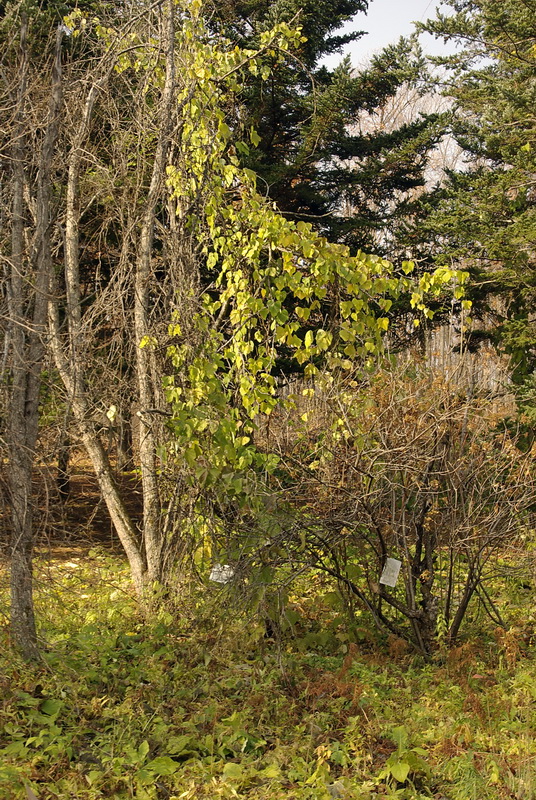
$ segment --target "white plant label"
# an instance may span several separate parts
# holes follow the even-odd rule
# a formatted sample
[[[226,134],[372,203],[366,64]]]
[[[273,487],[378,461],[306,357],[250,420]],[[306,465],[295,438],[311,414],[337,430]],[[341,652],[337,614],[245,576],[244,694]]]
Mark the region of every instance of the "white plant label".
[[[391,558],[387,558],[380,578],[379,583],[390,587],[395,587],[398,579],[402,561]]]
[[[234,569],[229,565],[215,564],[212,568],[209,576],[209,580],[213,582],[224,584],[230,581],[234,575]]]

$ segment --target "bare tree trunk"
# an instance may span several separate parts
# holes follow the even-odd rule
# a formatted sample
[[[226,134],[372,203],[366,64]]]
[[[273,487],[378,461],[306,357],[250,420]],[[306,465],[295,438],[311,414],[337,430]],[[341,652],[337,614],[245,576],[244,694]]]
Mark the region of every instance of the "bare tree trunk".
[[[11,555],[11,624],[13,639],[16,646],[27,659],[38,659],[37,638],[33,605],[32,562],[33,535],[31,498],[33,454],[27,450],[27,436],[26,395],[29,366],[26,359],[26,323],[24,309],[24,279],[26,259],[24,237],[24,171],[25,149],[24,121],[28,71],[27,36],[28,26],[27,15],[22,15],[20,41],[20,80],[18,89],[16,118],[12,151],[13,155],[13,182],[10,289],[11,313],[12,384],[8,415],[9,421],[9,454],[10,460],[9,481],[12,516]]]
[[[61,503],[66,502],[69,498],[71,486],[69,468],[71,449],[71,440],[69,434],[68,427],[71,420],[71,409],[68,404],[63,423],[59,433],[57,449],[57,476],[56,480],[58,493]]]
[[[139,240],[136,268],[134,320],[136,348],[136,363],[140,405],[139,450],[144,503],[143,518],[144,545],[147,560],[148,580],[159,581],[162,577],[162,538],[161,501],[158,481],[156,441],[150,410],[156,407],[157,401],[152,378],[151,360],[152,356],[151,347],[143,346],[144,340],[150,333],[149,317],[151,280],[153,273],[151,264],[154,238],[155,217],[164,182],[171,133],[173,125],[173,109],[175,82],[174,53],[174,8],[170,1],[165,23],[165,32],[162,40],[166,49],[166,75],[160,108],[159,133]]]
[[[118,415],[117,439],[116,454],[116,465],[119,472],[126,470],[133,460],[132,439],[132,432],[131,419],[126,417],[125,413],[121,410]]]
[[[128,558],[136,591],[141,598],[144,593],[146,566],[144,555],[140,547],[137,532],[114,482],[108,458],[90,419],[85,387],[82,373],[83,355],[81,348],[83,339],[79,263],[79,217],[78,200],[80,167],[83,156],[83,144],[88,134],[97,93],[102,86],[103,82],[92,86],[87,96],[81,125],[74,139],[69,158],[66,201],[65,253],[66,311],[68,330],[68,345],[66,354],[63,346],[59,323],[58,302],[51,297],[49,305],[49,323],[50,345],[56,366],[69,395],[73,414],[79,428],[84,446],[92,463],[102,496],[105,502],[113,524]],[[51,285],[54,276],[50,273]]]
[[[56,144],[61,97],[61,29],[57,33],[48,116],[39,160],[35,209],[36,224],[33,246],[30,259],[25,251],[24,234],[24,163],[26,154],[24,130],[28,67],[26,40],[28,23],[24,15],[21,28],[21,60],[17,115],[13,151],[14,168],[11,270],[12,348],[12,388],[9,414],[10,426],[10,469],[9,476],[13,523],[11,549],[11,619],[14,641],[25,657],[35,660],[38,654],[32,592],[33,513],[32,504],[32,474],[38,430],[38,408],[44,347],[43,338],[46,323],[48,278],[51,260],[50,255],[50,171]]]

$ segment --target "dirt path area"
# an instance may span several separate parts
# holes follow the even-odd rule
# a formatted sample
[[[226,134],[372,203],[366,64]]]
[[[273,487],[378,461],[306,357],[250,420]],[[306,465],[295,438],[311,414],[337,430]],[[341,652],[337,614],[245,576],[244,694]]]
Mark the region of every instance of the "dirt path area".
[[[122,549],[99,490],[91,465],[77,454],[72,461],[70,469],[70,490],[67,498],[62,499],[57,490],[55,478],[50,468],[42,467],[36,471],[34,484],[37,507],[35,515],[35,554],[44,557],[66,559],[83,555],[96,546],[104,547],[112,552],[121,553]],[[142,497],[139,478],[135,473],[116,474],[116,480],[125,491],[122,492],[129,512],[137,523],[142,517]],[[0,559],[7,554],[10,534],[9,505],[4,502],[0,517]]]

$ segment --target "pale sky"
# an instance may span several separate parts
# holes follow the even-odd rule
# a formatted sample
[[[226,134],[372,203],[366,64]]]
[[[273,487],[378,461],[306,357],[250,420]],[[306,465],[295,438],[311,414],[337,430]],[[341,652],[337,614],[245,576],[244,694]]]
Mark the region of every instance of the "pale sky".
[[[431,17],[435,17],[436,8],[441,4],[441,0],[371,0],[368,13],[357,15],[352,22],[346,24],[342,30],[347,31],[363,30],[369,32],[360,39],[344,48],[343,54],[350,54],[354,66],[367,61],[374,52],[395,41],[402,35],[408,35],[413,31],[413,21],[424,21]],[[438,54],[444,51],[442,44],[429,35],[423,35],[420,42],[428,54]],[[334,55],[325,60],[326,65],[332,69],[341,59],[341,55]]]

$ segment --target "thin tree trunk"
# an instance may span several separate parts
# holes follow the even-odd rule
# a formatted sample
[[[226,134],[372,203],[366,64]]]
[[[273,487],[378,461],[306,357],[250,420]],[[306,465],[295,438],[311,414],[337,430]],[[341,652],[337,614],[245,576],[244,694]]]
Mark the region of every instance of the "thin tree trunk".
[[[468,572],[462,596],[459,602],[457,610],[448,632],[448,640],[451,645],[456,641],[460,627],[467,611],[470,602],[478,586],[480,578],[480,569],[474,563],[470,563]]]
[[[28,71],[27,37],[28,27],[27,14],[22,15],[20,41],[20,79],[17,96],[17,108],[12,151],[13,157],[13,181],[10,290],[11,308],[11,362],[12,380],[9,413],[9,454],[10,458],[9,481],[12,516],[11,555],[11,626],[14,643],[27,659],[39,658],[33,603],[32,560],[33,536],[32,513],[32,475],[33,455],[27,448],[26,388],[28,375],[28,364],[26,358],[26,325],[24,305],[24,281],[26,257],[24,239],[24,179],[25,143],[24,124]]]
[[[24,218],[23,213],[25,141],[24,132],[28,65],[26,43],[28,19],[23,17],[21,32],[21,63],[17,118],[13,151],[14,159],[11,297],[13,318],[12,385],[10,415],[10,487],[13,521],[11,556],[11,618],[14,641],[26,658],[35,659],[38,655],[32,589],[33,512],[32,505],[32,474],[39,419],[39,397],[44,350],[43,337],[46,325],[48,277],[50,266],[50,206],[51,166],[56,145],[61,97],[61,29],[57,33],[48,116],[39,160],[35,209],[36,224],[33,247],[29,260],[24,248]]]
[[[60,330],[58,304],[52,297],[56,292],[52,291],[49,305],[49,342],[56,366],[69,395],[73,414],[80,431],[83,443],[93,466],[102,496],[129,562],[135,588],[140,599],[144,594],[146,565],[144,556],[139,544],[137,532],[114,482],[110,465],[102,444],[91,422],[82,372],[83,356],[81,345],[83,338],[78,251],[79,253],[79,213],[78,204],[80,167],[83,155],[83,143],[89,131],[95,101],[100,85],[94,84],[88,93],[81,125],[74,140],[69,158],[66,200],[65,256],[66,312],[68,327],[68,352],[64,351]],[[50,278],[52,290],[53,275],[51,270]]]
[[[140,405],[139,450],[143,495],[143,527],[145,552],[147,560],[148,580],[160,581],[162,577],[162,550],[161,501],[159,488],[154,423],[150,410],[156,407],[156,396],[153,383],[151,364],[152,354],[150,346],[141,346],[150,334],[149,314],[151,281],[153,277],[152,258],[156,209],[161,196],[164,180],[173,121],[173,109],[175,82],[174,53],[174,7],[170,1],[166,20],[163,40],[166,50],[166,76],[160,106],[159,132],[152,172],[139,239],[135,283],[134,326],[135,330],[137,375]]]
[[[59,497],[62,502],[66,502],[69,498],[71,486],[69,464],[70,466],[71,441],[68,428],[71,420],[71,409],[68,404],[64,420],[60,433],[57,450],[57,488]]]
[[[120,472],[126,470],[133,460],[132,441],[132,431],[131,420],[125,416],[121,409],[118,415],[117,440],[116,454],[117,470]]]

